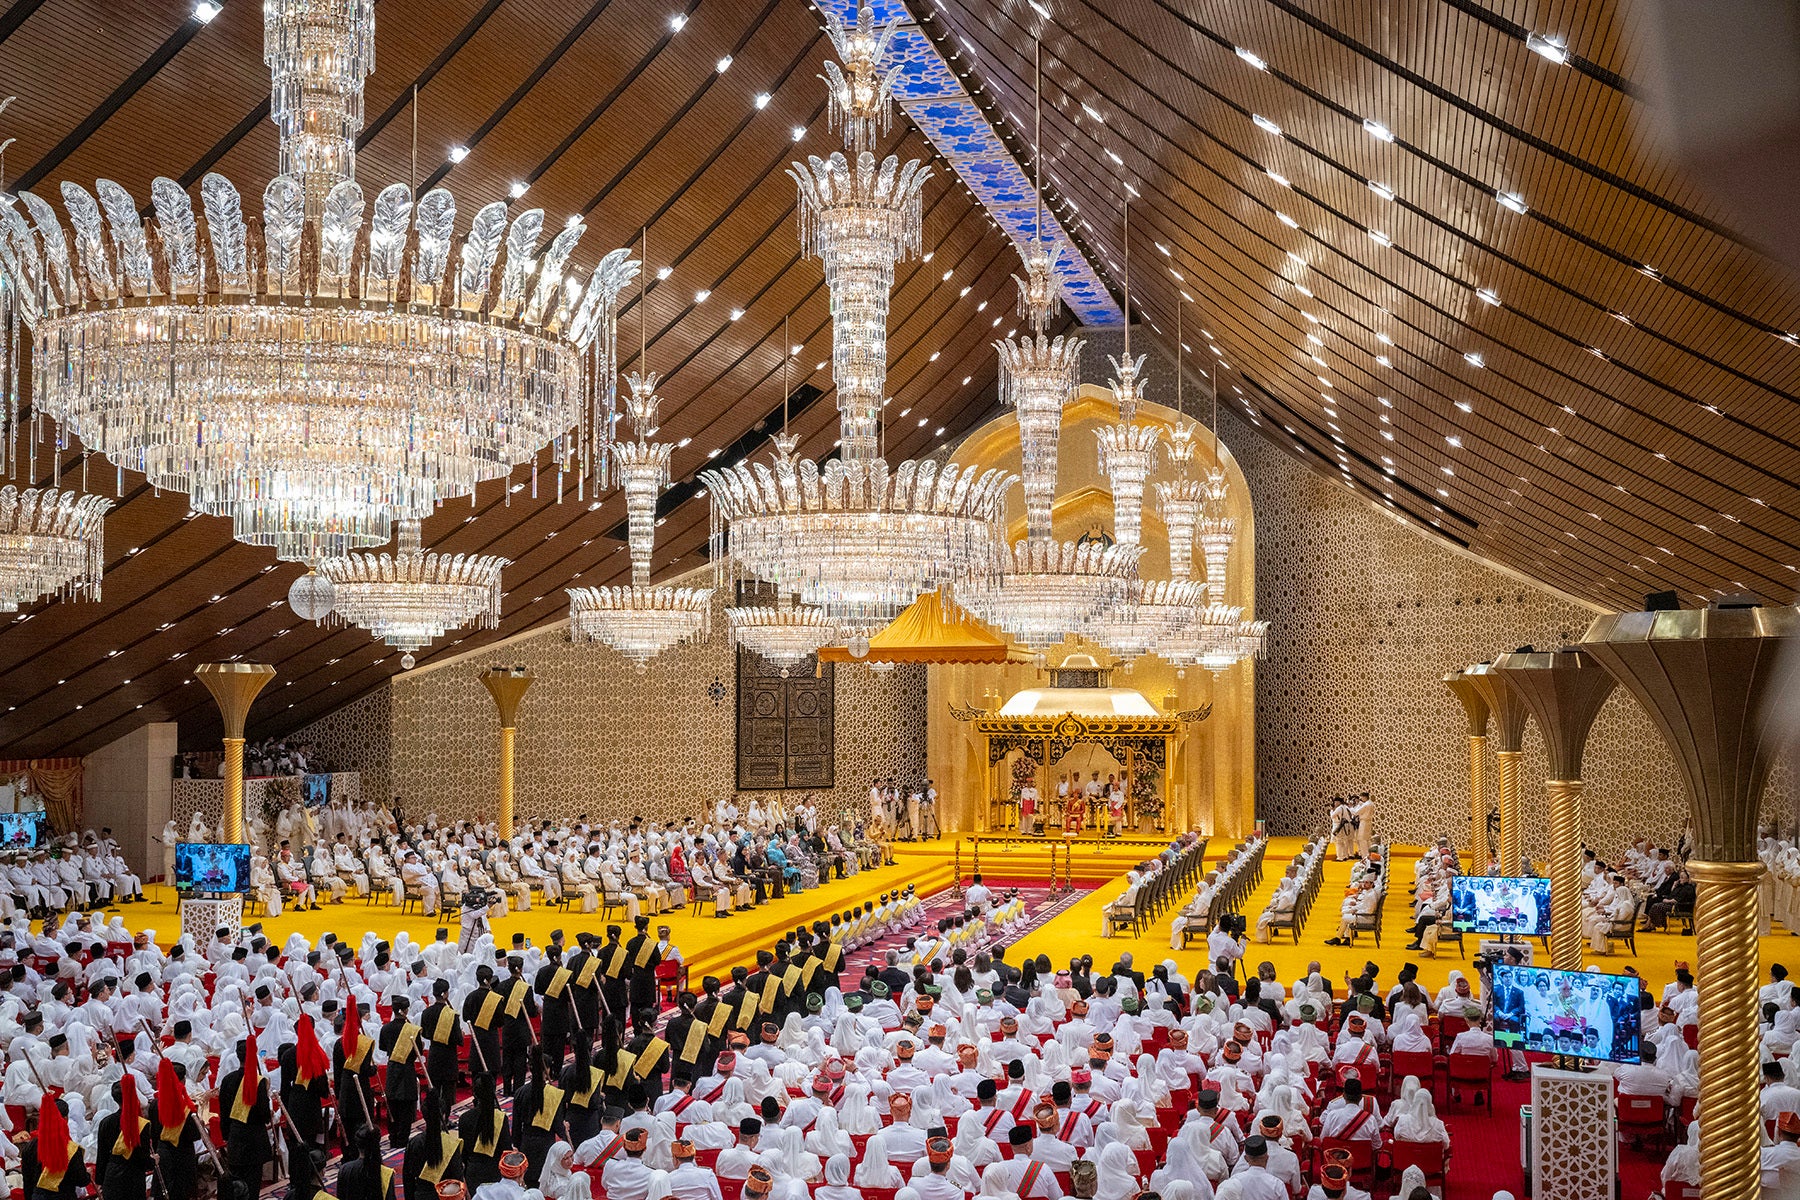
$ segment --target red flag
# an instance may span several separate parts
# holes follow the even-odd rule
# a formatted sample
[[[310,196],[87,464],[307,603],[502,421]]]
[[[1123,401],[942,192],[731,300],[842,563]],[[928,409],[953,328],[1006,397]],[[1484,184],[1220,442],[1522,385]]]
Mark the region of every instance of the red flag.
[[[128,1072],[120,1079],[120,1137],[129,1154],[135,1154],[140,1141],[140,1129],[141,1103],[134,1074]]]
[[[191,1100],[185,1087],[177,1076],[174,1062],[168,1058],[164,1058],[159,1062],[157,1084],[157,1111],[159,1124],[165,1130],[179,1129],[183,1124],[191,1106]]]
[[[297,1024],[296,1063],[298,1082],[303,1088],[330,1071],[330,1059],[317,1037],[312,1017],[308,1014],[301,1014]]]
[[[347,1069],[351,1067],[359,1049],[361,1034],[361,1020],[357,1005],[353,1001],[346,1013],[340,1042],[343,1050],[343,1060]]]
[[[55,1093],[46,1093],[42,1099],[37,1141],[37,1150],[40,1167],[47,1172],[59,1176],[67,1170],[71,1161],[69,1129],[66,1119],[58,1104]]]
[[[254,1028],[248,1028],[246,1032],[246,1044],[240,1089],[240,1095],[245,1098],[246,1105],[254,1105],[261,1075],[261,1066],[260,1055],[257,1048]]]

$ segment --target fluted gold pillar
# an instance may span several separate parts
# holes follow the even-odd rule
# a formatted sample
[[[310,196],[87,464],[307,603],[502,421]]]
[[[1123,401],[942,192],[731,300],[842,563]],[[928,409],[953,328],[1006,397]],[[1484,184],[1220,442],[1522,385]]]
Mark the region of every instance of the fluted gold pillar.
[[[1441,679],[1463,707],[1467,722],[1470,756],[1470,829],[1467,843],[1470,855],[1468,869],[1471,874],[1485,873],[1489,862],[1486,798],[1484,792],[1484,759],[1490,710],[1478,684],[1461,670],[1447,672]]]
[[[1800,611],[1790,607],[1756,607],[1613,614],[1595,619],[1581,643],[1640,703],[1668,744],[1685,785],[1695,829],[1695,852],[1686,865],[1696,883],[1700,1088],[1700,1190],[1707,1200],[1755,1200],[1759,1195],[1759,1044],[1756,916],[1757,888],[1764,869],[1755,852],[1758,807],[1770,767],[1792,738],[1791,714],[1800,703]]]
[[[243,764],[244,732],[248,713],[256,697],[277,672],[268,664],[228,662],[203,664],[196,667],[195,674],[205,685],[221,710],[225,767],[222,821],[226,842],[244,842],[244,781]]]
[[[1759,1169],[1760,1131],[1755,1117],[1759,1117],[1760,1047],[1756,1014],[1759,999],[1758,944],[1755,932],[1758,883],[1765,869],[1761,862],[1715,862],[1695,858],[1685,864],[1696,885],[1697,987],[1702,1001],[1699,1009],[1701,1124],[1700,1169],[1704,1196],[1755,1197],[1760,1194]],[[1726,1120],[1706,1120],[1715,1111]]]
[[[1546,784],[1550,810],[1550,852],[1548,876],[1551,882],[1551,965],[1558,970],[1579,971],[1582,963],[1581,894],[1581,820],[1583,780],[1550,780]]]
[[[526,667],[490,667],[479,677],[494,701],[501,725],[499,776],[499,793],[496,820],[501,841],[510,839],[513,834],[516,723],[519,704],[535,678]]]
[[[1495,753],[1497,783],[1496,798],[1500,820],[1499,841],[1499,868],[1501,876],[1514,877],[1521,873],[1522,844],[1519,825],[1518,806],[1522,750],[1500,750]]]

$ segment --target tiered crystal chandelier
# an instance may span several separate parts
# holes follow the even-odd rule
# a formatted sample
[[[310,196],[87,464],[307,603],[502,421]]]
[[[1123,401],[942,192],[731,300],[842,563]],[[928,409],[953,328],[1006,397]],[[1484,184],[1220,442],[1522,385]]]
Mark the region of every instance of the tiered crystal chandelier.
[[[504,476],[554,442],[557,466],[601,486],[612,425],[612,330],[618,291],[630,277],[624,250],[609,254],[582,285],[570,265],[584,226],[574,218],[540,251],[545,214],[493,202],[475,212],[453,261],[458,206],[442,187],[418,197],[398,182],[380,191],[369,212],[353,171],[366,77],[374,66],[373,0],[265,0],[265,56],[273,77],[271,115],[281,132],[280,171],[261,193],[261,214],[247,220],[238,188],[213,172],[200,182],[200,214],[181,183],[159,176],[151,186],[152,221],[142,220],[138,201],[112,180],[61,186],[68,228],[48,202],[26,191],[0,209],[0,266],[16,281],[21,313],[34,330],[35,406],[120,466],[142,472],[155,487],[186,492],[195,511],[232,518],[234,537],[308,563],[389,541],[393,521],[424,518],[442,501]]]
[[[104,553],[104,516],[112,504],[103,498],[50,488],[20,490],[10,485],[0,488],[0,612],[13,612],[48,595],[100,600]]]
[[[660,401],[657,375],[647,372],[628,375],[625,406],[636,440],[617,444],[614,451],[626,503],[628,542],[632,566],[630,585],[567,589],[570,602],[570,640],[605,643],[634,663],[640,672],[662,651],[710,633],[713,589],[654,586],[650,582],[658,496],[670,481],[671,444],[649,441],[658,432]],[[640,371],[646,366],[647,287],[640,295]]]
[[[1039,173],[1037,231],[1022,252],[1025,275],[1013,277],[1019,289],[1019,311],[1029,328],[1023,336],[994,343],[1000,360],[1000,403],[1014,409],[1019,428],[1028,536],[1015,545],[1006,570],[997,580],[973,582],[959,589],[956,598],[965,608],[1030,649],[1044,649],[1080,632],[1129,597],[1134,589],[1142,548],[1134,543],[1058,542],[1051,533],[1063,411],[1076,385],[1083,342],[1077,337],[1048,337],[1045,331],[1061,306],[1053,268],[1063,248],[1042,236],[1041,149],[1033,144]]]
[[[402,650],[401,667],[410,670],[415,664],[414,653],[449,631],[473,623],[484,630],[497,628],[501,614],[501,574],[510,561],[496,556],[435,554],[422,551],[420,522],[410,518],[399,521],[396,553],[355,553],[322,561],[316,571],[332,584],[333,614],[339,621],[363,628],[387,644]]]
[[[844,64],[827,63],[830,120],[843,129],[847,151],[793,165],[803,249],[821,259],[832,302],[834,375],[840,412],[841,457],[820,466],[779,451],[773,469],[762,462],[701,473],[713,502],[713,561],[723,563],[729,524],[729,553],[746,571],[819,608],[848,639],[852,653],[866,652],[867,638],[925,591],[998,572],[1004,493],[1017,478],[999,470],[907,462],[890,472],[878,449],[886,370],[886,323],[895,262],[920,250],[921,190],[931,171],[920,161],[877,160],[872,147],[889,118],[889,93],[898,65],[884,73],[880,64],[894,27],[876,31],[872,9],[864,5],[853,29],[827,13],[827,30]]]

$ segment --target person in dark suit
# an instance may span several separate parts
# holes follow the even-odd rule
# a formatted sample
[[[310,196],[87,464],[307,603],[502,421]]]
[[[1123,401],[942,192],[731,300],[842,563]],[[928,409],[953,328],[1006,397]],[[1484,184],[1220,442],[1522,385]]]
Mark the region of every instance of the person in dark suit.
[[[630,1004],[630,982],[626,972],[630,960],[621,938],[621,926],[610,923],[606,928],[606,943],[597,951],[600,961],[598,979],[605,1010],[604,1022],[616,1037],[623,1039]]]
[[[1525,1033],[1527,1005],[1524,990],[1512,981],[1511,973],[1497,980],[1492,990],[1494,1009],[1494,1026],[1497,1032],[1521,1035]]]
[[[544,1048],[547,1064],[558,1070],[565,1059],[565,1052],[573,1025],[573,1003],[572,974],[562,965],[560,948],[554,942],[544,950],[545,964],[536,974],[533,984],[541,1017],[540,1040]],[[552,935],[553,939],[561,937],[559,931]]]
[[[253,1086],[246,1087],[244,1067],[240,1066],[220,1079],[218,1089],[218,1108],[228,1173],[239,1186],[241,1196],[254,1200],[260,1195],[262,1169],[272,1156],[269,1132],[272,1118],[268,1084],[259,1071],[253,1076]],[[240,1060],[244,1059],[248,1050],[247,1041],[240,1040],[237,1049]],[[245,1110],[241,1119],[235,1113],[240,1102]]]
[[[459,1069],[459,1049],[464,1039],[464,1031],[453,1006],[449,1003],[450,985],[448,980],[440,978],[433,983],[434,1003],[425,1010],[421,1020],[421,1029],[428,1043],[426,1066],[431,1095],[435,1097],[441,1114],[453,1103]],[[478,1060],[471,1063],[472,1069],[482,1069]]]
[[[641,1019],[644,1012],[649,1011],[653,1022],[658,1006],[656,971],[662,960],[658,939],[650,932],[649,916],[639,915],[635,921],[635,934],[626,942],[628,989],[628,1002],[635,1021]]]
[[[95,1143],[100,1158],[99,1173],[101,1200],[143,1200],[154,1165],[152,1154],[156,1131],[147,1117],[133,1116],[134,1128],[130,1130],[135,1146],[125,1146],[121,1111],[116,1110],[99,1121]],[[114,1104],[121,1103],[124,1087],[136,1089],[135,1075],[128,1075],[110,1085]]]
[[[601,1021],[601,993],[598,981],[601,964],[596,954],[597,940],[593,934],[583,931],[576,936],[577,949],[565,963],[571,974],[569,986],[572,991],[572,1016],[577,1032],[574,1036],[587,1038],[591,1048],[598,1039]]]
[[[528,1053],[535,1040],[531,1020],[540,1014],[532,984],[523,978],[523,958],[514,953],[505,960],[509,976],[498,987],[502,1000],[500,1013],[505,1084],[509,1092],[516,1091],[524,1079]],[[560,1071],[561,1062],[559,1058],[554,1066]]]
[[[394,1200],[392,1193],[393,1172],[384,1166],[381,1155],[381,1134],[374,1125],[365,1125],[360,1131],[357,1156],[343,1160],[337,1180],[337,1200]]]
[[[393,1017],[380,1029],[377,1045],[388,1058],[384,1087],[390,1149],[402,1151],[410,1139],[412,1125],[416,1115],[419,1095],[417,1065],[421,1052],[421,1028],[408,1019],[410,999],[403,994],[394,996],[392,1005]]]
[[[884,965],[877,974],[877,978],[888,985],[890,996],[899,997],[912,981],[910,975],[898,965],[898,951],[888,950],[884,957]]]

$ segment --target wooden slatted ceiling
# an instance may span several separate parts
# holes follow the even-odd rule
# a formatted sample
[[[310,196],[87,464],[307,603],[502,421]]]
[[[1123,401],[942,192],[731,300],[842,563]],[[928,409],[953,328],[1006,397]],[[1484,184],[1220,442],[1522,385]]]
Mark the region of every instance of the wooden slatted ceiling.
[[[1117,272],[1123,181],[1139,189],[1131,220],[1135,301],[1165,335],[1184,290],[1198,300],[1186,324],[1201,367],[1212,357],[1192,330],[1204,323],[1225,351],[1222,393],[1291,454],[1375,497],[1390,491],[1398,508],[1502,563],[1603,605],[1629,606],[1655,587],[1678,586],[1689,601],[1745,588],[1785,601],[1793,592],[1799,547],[1800,350],[1774,336],[1800,327],[1797,281],[1731,235],[1720,206],[1653,152],[1647,112],[1629,90],[1636,35],[1610,3],[1318,5],[1282,0],[1055,2],[1045,38],[1047,171]],[[942,6],[914,1],[928,29],[961,47],[1000,110],[1030,111],[1032,8],[989,0]],[[1515,28],[1567,34],[1583,68],[1555,66],[1526,49]],[[1521,217],[1496,203],[1496,188],[1521,193],[1531,210]],[[1392,144],[1364,132],[1365,116],[1391,128]],[[1270,64],[1261,72],[1233,52],[1240,45]],[[1257,127],[1255,114],[1281,126],[1279,138]],[[1368,183],[1389,185],[1397,198],[1384,201]]]
[[[651,265],[673,273],[649,289],[650,366],[665,378],[662,437],[689,443],[674,454],[674,477],[684,480],[759,424],[772,433],[781,407],[781,317],[792,314],[793,382],[829,389],[829,305],[817,265],[799,258],[787,164],[795,154],[829,151],[817,65],[829,51],[813,11],[791,0],[744,4],[689,0],[655,14],[619,0],[381,0],[377,63],[367,94],[372,134],[358,155],[366,190],[410,176],[412,124],[405,98],[421,82],[418,177],[451,186],[463,211],[499,198],[520,178],[550,221],[585,212],[584,264],[651,224]],[[195,663],[237,657],[274,663],[281,674],[253,714],[252,737],[284,732],[354,699],[398,671],[398,657],[356,629],[318,628],[294,618],[284,598],[299,569],[230,539],[226,521],[187,516],[183,497],[154,494],[131,474],[109,522],[104,602],[42,604],[0,625],[0,746],[19,757],[88,752],[147,720],[180,720],[185,741],[199,745],[218,735],[212,702],[191,678]],[[895,459],[927,453],[992,405],[995,367],[990,339],[1010,327],[1016,252],[941,162],[925,208],[930,263],[901,268],[890,325],[892,407],[887,449]],[[151,176],[221,171],[248,193],[269,175],[276,151],[272,126],[253,117],[267,96],[259,5],[232,1],[103,121],[34,190],[54,197],[55,181],[110,176],[146,199]],[[425,522],[427,547],[449,553],[498,553],[511,559],[501,629],[437,643],[420,661],[561,620],[567,585],[622,582],[629,573],[622,543],[604,535],[624,518],[619,494],[556,503],[556,476],[545,466],[533,498],[528,467],[513,474],[518,493],[492,483]],[[4,120],[10,177],[48,153],[190,20],[186,2],[154,0],[134,6],[132,21],[76,0],[48,0],[0,41],[0,67],[22,95]],[[657,546],[658,575],[700,565],[708,530],[706,499],[691,499],[667,515]],[[835,403],[829,391],[793,422],[806,455],[829,454],[837,437]],[[906,157],[933,156],[930,144],[902,122],[887,148]],[[112,496],[115,471],[97,459],[88,465],[88,486]],[[80,484],[79,448],[64,454],[65,484]],[[50,447],[43,443],[34,483],[50,482]],[[626,346],[636,346],[636,300],[625,312]],[[473,148],[460,165],[446,157],[456,143]],[[679,10],[690,18],[678,35],[665,19]],[[624,668],[597,649],[596,670]]]

